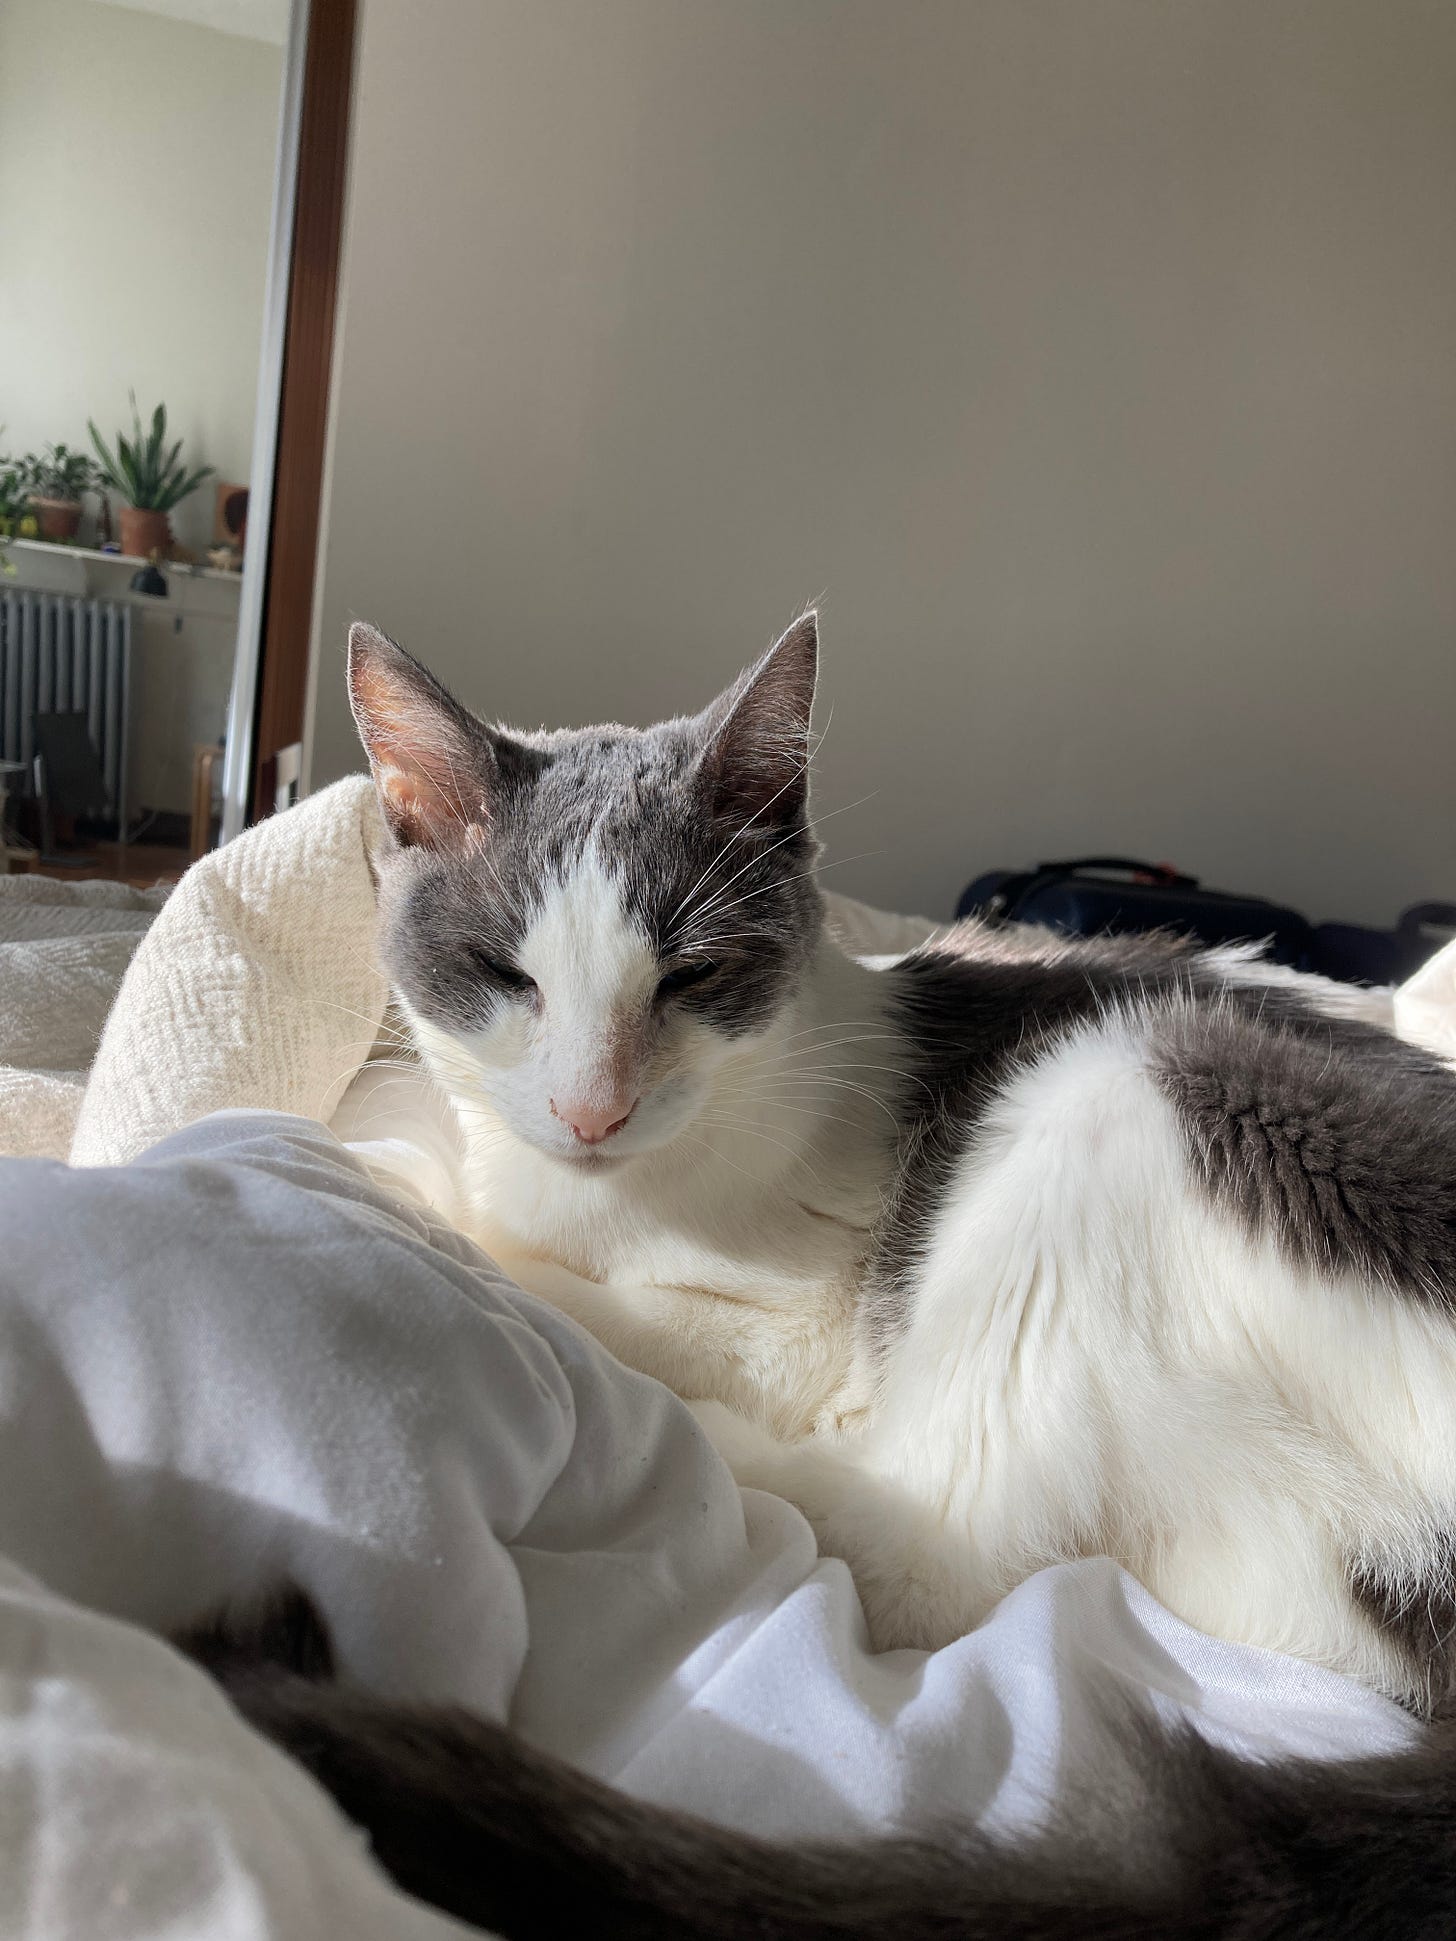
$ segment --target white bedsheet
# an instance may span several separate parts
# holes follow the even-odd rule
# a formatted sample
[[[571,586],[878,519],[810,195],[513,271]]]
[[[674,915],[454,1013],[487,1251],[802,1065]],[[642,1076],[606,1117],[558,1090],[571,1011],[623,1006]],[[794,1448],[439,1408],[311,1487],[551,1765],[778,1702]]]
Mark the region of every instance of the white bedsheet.
[[[460,1237],[374,1182],[320,1127],[271,1114],[225,1114],[176,1135],[132,1166],[76,1171],[38,1159],[0,1165],[0,1910],[0,1934],[37,1940],[408,1941],[456,1930],[397,1897],[313,1785],[243,1729],[208,1682],[136,1625],[165,1628],[287,1571],[311,1590],[331,1621],[345,1666],[384,1689],[463,1700],[634,1792],[769,1834],[839,1833],[973,1815],[1012,1825],[1037,1814],[1064,1774],[1099,1759],[1087,1700],[1108,1680],[1245,1748],[1335,1753],[1395,1745],[1409,1728],[1396,1709],[1331,1673],[1194,1634],[1101,1560],[1048,1571],[1022,1586],[977,1633],[938,1653],[869,1654],[851,1582],[787,1504],[737,1488],[683,1405],[658,1385],[618,1366],[572,1324],[511,1286]]]

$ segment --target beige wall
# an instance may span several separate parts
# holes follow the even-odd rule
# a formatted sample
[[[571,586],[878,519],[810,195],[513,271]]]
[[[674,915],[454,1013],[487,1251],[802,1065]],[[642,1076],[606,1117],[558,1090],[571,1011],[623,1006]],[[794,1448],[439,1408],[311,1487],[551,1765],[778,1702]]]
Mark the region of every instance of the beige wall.
[[[1293,899],[1316,915],[1389,920],[1405,900],[1456,891],[1456,10],[1421,0],[946,0],[365,0],[327,541],[318,614],[315,782],[356,764],[341,688],[345,622],[365,613],[408,641],[482,710],[522,721],[643,720],[700,702],[810,596],[826,596],[821,810],[874,797],[828,825],[837,887],[939,914],[973,870],[1092,848],[1167,856],[1221,884]]]
[[[90,450],[85,421],[93,415],[107,437],[129,424],[128,389],[134,387],[144,411],[162,399],[191,464],[211,463],[226,480],[248,479],[278,124],[282,50],[276,45],[92,0],[4,0],[0,7],[0,426],[0,448],[21,452],[55,440]],[[210,484],[173,514],[177,537],[198,546],[212,538],[213,492]]]

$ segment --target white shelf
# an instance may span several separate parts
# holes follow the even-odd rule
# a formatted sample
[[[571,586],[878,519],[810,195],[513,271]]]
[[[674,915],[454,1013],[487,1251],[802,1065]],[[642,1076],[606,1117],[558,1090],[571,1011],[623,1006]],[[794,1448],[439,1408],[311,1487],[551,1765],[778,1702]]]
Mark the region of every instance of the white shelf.
[[[149,558],[76,545],[24,538],[11,538],[0,542],[0,546],[54,556],[73,558],[136,569],[151,564]],[[160,570],[185,576],[241,584],[241,570],[236,571],[163,559],[158,562]]]

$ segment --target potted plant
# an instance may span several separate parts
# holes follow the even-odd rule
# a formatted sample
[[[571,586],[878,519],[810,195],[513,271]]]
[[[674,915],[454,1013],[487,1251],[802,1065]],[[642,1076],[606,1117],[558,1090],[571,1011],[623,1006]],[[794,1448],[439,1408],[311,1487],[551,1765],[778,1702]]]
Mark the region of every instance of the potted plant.
[[[100,435],[93,420],[87,422],[100,465],[101,482],[115,490],[124,501],[119,512],[122,553],[145,558],[167,551],[171,543],[169,512],[214,472],[210,465],[188,473],[180,461],[181,439],[166,448],[166,412],[163,403],[155,407],[149,433],[144,432],[134,393],[130,393],[134,429],[130,440],[118,432],[113,453]]]
[[[27,516],[30,498],[25,468],[21,461],[0,457],[0,540],[20,536],[21,523]]]
[[[21,461],[32,507],[37,518],[40,536],[50,541],[67,541],[76,538],[82,514],[82,495],[97,483],[96,469],[89,457],[62,444],[48,444],[43,455],[29,454]]]
[[[6,541],[18,534],[22,519],[27,515],[28,495],[23,467],[16,461],[0,456],[0,576],[13,577],[17,569],[8,557]]]

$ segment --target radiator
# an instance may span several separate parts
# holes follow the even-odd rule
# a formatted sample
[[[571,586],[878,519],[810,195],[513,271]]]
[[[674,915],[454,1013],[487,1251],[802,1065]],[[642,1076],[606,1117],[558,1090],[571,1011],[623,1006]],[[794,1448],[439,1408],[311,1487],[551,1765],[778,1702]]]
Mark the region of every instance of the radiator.
[[[128,604],[25,590],[0,590],[0,759],[24,763],[28,774],[33,756],[33,723],[36,713],[84,712],[118,822],[124,824],[126,814],[128,712],[133,612]]]

